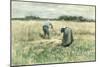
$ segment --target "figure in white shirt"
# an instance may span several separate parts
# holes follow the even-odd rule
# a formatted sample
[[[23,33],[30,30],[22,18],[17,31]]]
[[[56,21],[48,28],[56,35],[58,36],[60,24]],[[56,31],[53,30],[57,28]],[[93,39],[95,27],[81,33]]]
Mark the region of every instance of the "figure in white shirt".
[[[49,21],[51,20],[46,20],[48,21],[44,22],[43,26],[44,38],[48,38],[49,40],[50,36],[50,29],[53,29],[53,26],[51,22]]]

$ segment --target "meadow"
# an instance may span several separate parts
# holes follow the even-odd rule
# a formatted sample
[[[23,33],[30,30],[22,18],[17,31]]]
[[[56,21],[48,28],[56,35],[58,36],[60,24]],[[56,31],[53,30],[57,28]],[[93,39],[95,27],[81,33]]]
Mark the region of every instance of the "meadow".
[[[42,27],[42,23],[45,21],[39,20],[24,21],[18,20],[12,20],[11,25],[12,29],[12,39],[11,37],[12,43],[12,65],[26,65],[37,64],[41,64],[58,63],[63,63],[74,62],[91,61],[95,61],[95,44],[95,22],[84,22],[68,21],[51,21],[54,27],[55,32],[51,30],[51,38],[49,39],[44,39],[39,36],[42,34],[43,34]],[[72,29],[74,38],[74,42],[68,47],[65,47],[61,46],[62,34],[60,32],[60,28],[65,26],[70,27]]]

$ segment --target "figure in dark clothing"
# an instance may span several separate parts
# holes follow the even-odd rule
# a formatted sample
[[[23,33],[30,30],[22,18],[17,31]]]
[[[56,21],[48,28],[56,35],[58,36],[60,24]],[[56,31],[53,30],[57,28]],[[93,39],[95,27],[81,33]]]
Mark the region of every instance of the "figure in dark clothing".
[[[53,29],[53,25],[48,21],[46,23],[45,22],[43,26],[44,38],[48,38],[49,40],[50,36],[50,28]]]
[[[72,45],[73,39],[72,29],[67,27],[64,28],[61,28],[61,33],[63,33],[62,45],[65,47],[69,46],[71,43]]]

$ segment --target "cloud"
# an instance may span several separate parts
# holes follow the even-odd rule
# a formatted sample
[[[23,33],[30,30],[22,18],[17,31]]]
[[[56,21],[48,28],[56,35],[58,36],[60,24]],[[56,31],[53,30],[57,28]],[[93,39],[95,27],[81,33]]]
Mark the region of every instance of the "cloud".
[[[32,15],[36,16],[49,18],[53,18],[63,15],[67,15],[78,16],[82,16],[88,18],[95,19],[95,7],[93,6],[89,6],[75,5],[69,5],[65,4],[67,5],[59,4],[52,4],[48,3],[50,4],[46,3],[40,3],[28,2],[24,2],[12,1],[12,17],[24,17],[28,15]]]

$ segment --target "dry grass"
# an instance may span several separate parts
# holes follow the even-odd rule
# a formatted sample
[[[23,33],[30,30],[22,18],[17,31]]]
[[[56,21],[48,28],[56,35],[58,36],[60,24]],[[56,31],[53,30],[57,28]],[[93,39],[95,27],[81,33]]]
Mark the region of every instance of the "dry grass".
[[[40,36],[40,34],[43,34],[42,29],[42,22],[44,21],[14,21],[13,19],[12,24],[12,56],[13,54],[12,59],[13,65],[18,65],[33,64],[37,64],[54,63],[70,62],[87,61],[94,61],[95,59],[95,23],[83,22],[84,23],[79,22],[65,21],[52,21],[52,23],[54,27],[56,33],[52,32],[51,35],[52,38],[50,39],[42,39]],[[62,34],[60,32],[60,28],[65,26],[70,27],[72,29],[74,37],[74,42],[70,45],[72,46],[68,47],[65,48],[60,45],[61,44]]]

